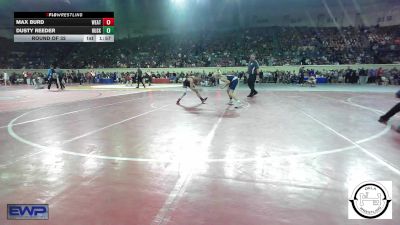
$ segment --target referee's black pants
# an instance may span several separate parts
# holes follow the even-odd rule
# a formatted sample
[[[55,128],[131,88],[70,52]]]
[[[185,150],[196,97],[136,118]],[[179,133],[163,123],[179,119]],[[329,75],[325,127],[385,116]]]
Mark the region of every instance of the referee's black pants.
[[[400,102],[398,103],[389,110],[386,114],[381,117],[381,119],[385,120],[386,121],[387,121],[393,116],[397,113],[400,112]]]
[[[256,75],[249,75],[249,78],[247,80],[248,85],[251,91],[250,95],[251,94],[255,94],[256,92],[255,87]]]
[[[140,82],[142,84],[145,89],[145,85],[142,78],[138,78],[137,81],[137,88],[139,88]]]
[[[57,90],[59,88],[57,80],[52,78],[49,78],[48,81],[48,89],[50,89],[53,82],[55,82],[55,83],[57,87]]]
[[[64,78],[62,77],[57,78],[59,79],[60,87],[61,89],[65,89],[65,86],[63,82],[64,82]]]

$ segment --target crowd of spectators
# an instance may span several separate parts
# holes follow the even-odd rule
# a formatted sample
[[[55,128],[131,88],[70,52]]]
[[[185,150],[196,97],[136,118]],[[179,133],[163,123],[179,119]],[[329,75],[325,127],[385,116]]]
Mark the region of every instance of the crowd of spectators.
[[[371,83],[381,85],[400,85],[400,70],[394,67],[390,69],[376,68],[367,68],[354,69],[350,68],[340,69],[322,70],[306,69],[303,67],[296,71],[286,71],[282,70],[268,71],[260,71],[258,83],[265,83],[292,84],[302,84],[311,76],[317,78],[323,78],[328,83],[364,84]],[[93,70],[85,72],[81,72],[78,70],[61,70],[61,76],[65,83],[69,84],[73,83],[88,84],[92,84],[101,83],[101,79],[109,79],[114,83],[126,83],[131,82],[135,83],[137,75],[136,69],[133,69],[129,72],[105,72],[100,70],[96,71]],[[180,83],[188,76],[196,76],[202,78],[202,85],[207,86],[213,86],[217,85],[217,81],[211,73],[201,72],[168,72],[148,71],[143,74],[144,81],[151,84],[154,79],[168,79],[170,83]],[[14,72],[10,74],[10,80],[11,84],[20,84],[31,83],[32,79],[40,83],[46,83],[47,78],[47,74],[36,72],[30,72],[28,70],[19,74]],[[246,76],[244,71],[230,71],[229,74],[233,74],[237,76],[246,83]]]
[[[327,83],[335,83],[358,84],[363,84],[372,83],[380,85],[400,85],[400,72],[397,68],[387,69],[380,68],[373,68],[367,69],[363,68],[357,69],[346,68],[346,69],[323,70],[301,69],[298,72],[294,71],[279,71],[279,70],[272,72],[261,73],[261,82],[267,83],[268,82],[273,83],[296,84],[302,84],[308,77],[313,76],[316,78],[324,78]]]
[[[114,83],[126,83],[131,81],[135,84],[137,77],[137,71],[133,70],[130,72],[97,72],[93,71],[81,72],[78,70],[59,70],[62,79],[64,83],[69,84],[75,83],[84,84],[92,84],[101,83],[101,79],[110,79]],[[208,73],[190,72],[186,73],[180,72],[145,72],[143,75],[143,79],[148,83],[152,83],[152,79],[168,79],[170,83],[180,83],[188,76],[196,76],[201,78],[206,83],[214,84],[217,82],[212,75],[212,73]],[[47,83],[48,75],[40,72],[33,72],[25,71],[21,73],[12,72],[9,76],[10,84],[32,84],[34,79],[39,83]],[[3,81],[3,76],[0,76],[0,85]]]
[[[352,27],[340,28],[280,27],[256,28],[244,30],[217,32],[201,32],[120,39],[113,43],[14,43],[9,39],[0,38],[0,68],[10,68],[14,69],[25,68],[46,68],[51,64],[55,63],[62,68],[130,68],[138,66],[145,68],[169,68],[180,67],[241,66],[246,65],[249,53],[255,53],[260,64],[268,66],[290,65],[365,64],[373,63],[378,64],[396,63],[400,62],[400,26],[393,26],[389,27],[364,27],[358,28]]]

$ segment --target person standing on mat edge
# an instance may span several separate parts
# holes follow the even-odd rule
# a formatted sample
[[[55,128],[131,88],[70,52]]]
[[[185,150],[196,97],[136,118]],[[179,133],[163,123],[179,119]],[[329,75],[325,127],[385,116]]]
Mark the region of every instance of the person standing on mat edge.
[[[55,72],[54,67],[52,64],[48,70],[47,76],[48,80],[48,90],[50,90],[52,84],[54,81],[57,87],[58,90],[59,88],[56,76],[56,70]]]
[[[248,81],[248,85],[251,91],[249,95],[246,97],[252,97],[258,93],[255,89],[256,76],[258,75],[259,71],[259,64],[255,59],[255,54],[251,54],[250,56],[250,60],[248,64],[248,78],[247,83]]]
[[[140,83],[142,83],[143,87],[146,88],[144,83],[143,80],[143,74],[141,69],[139,68],[138,67],[137,74],[137,87],[135,88],[139,88]]]
[[[60,89],[63,90],[65,89],[64,80],[64,76],[63,71],[60,71],[62,70],[58,67],[56,67],[55,72],[58,75],[56,83],[60,85]]]
[[[11,86],[11,82],[7,72],[4,72],[3,75],[4,84],[6,87],[8,82],[9,86]]]

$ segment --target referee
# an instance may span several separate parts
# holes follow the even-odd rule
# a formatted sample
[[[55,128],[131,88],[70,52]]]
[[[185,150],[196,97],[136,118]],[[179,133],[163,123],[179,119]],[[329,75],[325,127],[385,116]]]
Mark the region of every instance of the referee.
[[[249,95],[246,97],[252,97],[258,93],[255,89],[254,87],[255,87],[256,76],[258,75],[259,71],[259,64],[255,59],[255,55],[253,54],[250,55],[250,60],[248,64],[248,76],[249,76],[247,81],[248,83],[248,85],[251,91]]]
[[[136,75],[137,87],[135,88],[139,88],[139,84],[141,83],[142,84],[144,88],[146,88],[144,83],[143,80],[143,76],[142,72],[143,73],[141,69],[138,67],[137,72],[137,77]]]
[[[50,90],[52,84],[54,81],[57,87],[58,90],[59,88],[57,80],[56,72],[53,65],[52,64],[48,70],[47,76],[48,80],[48,90]]]

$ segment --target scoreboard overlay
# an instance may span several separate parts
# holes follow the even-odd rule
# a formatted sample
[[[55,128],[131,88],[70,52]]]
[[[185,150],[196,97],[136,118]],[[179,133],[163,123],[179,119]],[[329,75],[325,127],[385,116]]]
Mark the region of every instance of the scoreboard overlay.
[[[115,21],[113,12],[14,12],[14,42],[114,42],[114,27]]]

